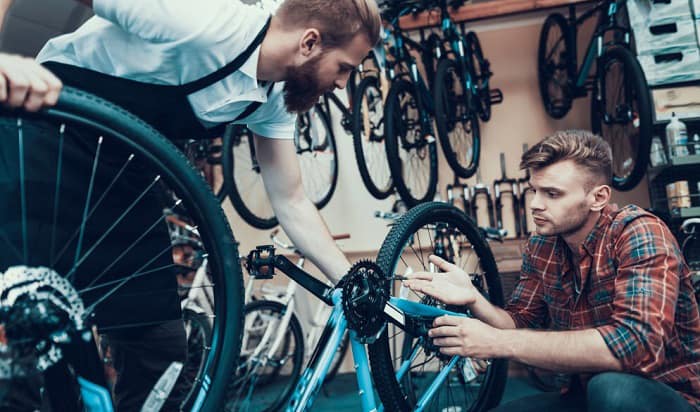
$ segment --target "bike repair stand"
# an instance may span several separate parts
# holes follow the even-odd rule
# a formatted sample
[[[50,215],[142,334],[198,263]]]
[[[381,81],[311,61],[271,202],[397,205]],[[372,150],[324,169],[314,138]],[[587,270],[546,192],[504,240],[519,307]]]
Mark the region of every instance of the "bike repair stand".
[[[478,169],[476,173],[477,177],[477,182],[471,189],[471,202],[472,216],[478,225],[478,200],[479,196],[483,196],[486,200],[488,209],[488,227],[495,227],[494,216],[494,206],[489,187],[482,183],[480,172]]]
[[[466,214],[472,217],[471,199],[469,187],[466,183],[460,183],[459,178],[455,173],[453,184],[448,184],[446,188],[447,194],[447,202],[451,205],[455,206],[455,190],[459,190],[461,194],[462,200],[462,208]]]
[[[532,196],[534,192],[528,183],[530,178],[529,170],[525,169],[525,176],[516,180],[519,192],[519,213],[520,227],[521,231],[518,233],[518,237],[523,237],[527,238],[531,233],[528,229],[527,207],[528,207],[527,201],[528,195]],[[526,142],[523,146],[523,154],[529,149]]]
[[[493,187],[494,185],[496,224],[498,229],[503,229],[503,195],[505,194],[510,196],[511,200],[512,210],[511,210],[514,216],[515,232],[514,234],[516,238],[520,236],[521,231],[520,218],[520,203],[518,187],[518,179],[507,178],[506,171],[505,155],[502,151],[500,154],[501,178],[494,180]]]

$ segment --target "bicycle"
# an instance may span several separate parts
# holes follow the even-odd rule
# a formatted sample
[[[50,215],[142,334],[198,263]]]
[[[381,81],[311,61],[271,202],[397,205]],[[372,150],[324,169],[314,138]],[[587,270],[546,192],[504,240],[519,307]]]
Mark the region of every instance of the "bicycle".
[[[591,91],[591,123],[593,132],[600,135],[611,144],[613,156],[613,178],[612,185],[615,189],[624,191],[633,189],[644,176],[648,164],[652,129],[651,104],[645,76],[635,56],[630,49],[630,30],[619,23],[621,10],[624,6],[624,0],[604,0],[596,3],[594,7],[577,17],[574,5],[570,5],[568,19],[559,13],[549,15],[543,25],[540,36],[538,52],[538,77],[540,92],[546,112],[554,118],[562,118],[570,110],[573,99],[586,96]],[[582,63],[578,67],[577,40],[578,26],[597,14],[597,22]],[[596,69],[592,76],[588,75],[595,61]]]
[[[681,243],[681,250],[685,260],[691,271],[691,277],[696,296],[696,297],[700,297],[700,238],[700,218],[690,218],[683,221],[680,230],[684,237]]]
[[[244,329],[240,361],[231,382],[226,406],[228,411],[252,409],[246,400],[252,397],[259,398],[253,409],[269,411],[278,410],[287,402],[299,379],[303,364],[313,356],[311,351],[318,343],[323,327],[329,318],[331,308],[319,304],[315,310],[311,306],[311,302],[297,293],[298,284],[290,281],[287,286],[270,285],[265,282],[258,286],[255,277],[251,276],[248,281],[245,292]],[[343,337],[323,383],[329,382],[334,378],[341,366],[349,345],[349,339],[347,334]],[[292,245],[286,243],[279,239],[276,230],[269,235],[273,245],[298,256],[295,266],[302,270],[306,261],[304,255]],[[308,327],[303,327],[297,313],[310,320]],[[348,239],[349,234],[333,236],[335,240]]]
[[[353,145],[361,178],[371,195],[380,200],[389,197],[393,192],[394,186],[386,155],[384,125],[384,104],[389,85],[389,80],[395,77],[394,67],[387,64],[387,57],[385,48],[386,40],[390,35],[389,29],[382,27],[382,43],[373,49],[358,70],[361,73],[368,73],[357,86],[352,100],[353,104],[351,114]]]
[[[485,122],[491,119],[491,105],[503,102],[503,96],[500,89],[490,89],[490,79],[493,74],[490,69],[490,63],[484,56],[478,37],[475,32],[470,31],[463,35],[464,25],[459,32],[455,23],[450,19],[448,10],[449,6],[447,0],[440,0],[437,4],[441,14],[442,42],[443,51],[438,62],[433,91],[433,100],[435,104],[435,117],[438,135],[446,160],[456,175],[463,178],[468,178],[475,174],[479,164],[481,140],[479,125],[479,119]],[[463,2],[454,0],[450,6],[459,7]]]
[[[456,0],[449,3],[445,0],[439,0],[437,6],[441,12],[442,38],[432,36],[423,44],[419,44],[407,37],[398,26],[398,18],[416,10],[418,6],[410,3],[406,7],[400,4],[393,6],[399,11],[392,14],[391,26],[395,45],[393,53],[397,64],[407,66],[408,70],[393,80],[385,104],[385,126],[387,158],[396,189],[409,206],[431,200],[435,196],[437,181],[437,157],[432,125],[432,115],[435,119],[442,149],[450,166],[457,175],[467,178],[476,172],[480,150],[477,114],[484,119],[490,118],[490,106],[503,100],[500,91],[489,89],[490,68],[487,61],[483,58],[477,36],[471,31],[466,37],[459,34],[448,13],[448,8],[461,5],[464,1]],[[428,68],[426,77],[433,90],[432,95],[418,70],[416,62],[410,53],[409,48],[420,52],[424,67]],[[423,8],[431,8],[435,2],[422,2]],[[477,62],[480,75],[477,76],[472,65]],[[437,67],[433,82],[432,69],[437,61]],[[460,130],[466,133],[449,135]]]
[[[174,285],[172,252],[162,207],[144,207],[142,202],[185,210],[196,226],[208,260],[211,279],[218,287],[213,291],[214,301],[211,336],[201,369],[186,388],[177,388],[170,395],[178,395],[178,410],[218,411],[225,395],[225,383],[238,356],[242,326],[242,274],[237,258],[237,244],[213,194],[172,143],[138,118],[116,106],[87,93],[66,86],[56,106],[37,113],[2,110],[0,124],[5,139],[0,149],[0,188],[4,202],[0,216],[0,238],[4,244],[0,262],[0,322],[4,334],[0,344],[0,380],[25,379],[36,384],[53,410],[68,410],[111,411],[111,402],[94,338],[95,325],[100,333],[148,322],[149,313],[137,312],[106,322],[105,307],[119,299],[136,302],[145,282],[154,286],[148,293],[160,293],[162,285]],[[166,398],[181,367],[173,363],[150,395]]]
[[[363,411],[379,410],[374,393],[375,387],[385,410],[399,411],[416,410],[486,410],[498,404],[504,388],[507,364],[504,360],[477,361],[458,357],[441,356],[426,334],[435,317],[447,314],[455,316],[470,316],[461,308],[445,307],[431,298],[410,293],[395,282],[411,271],[412,265],[421,270],[434,269],[427,262],[427,254],[437,253],[466,268],[479,289],[494,304],[503,305],[503,298],[495,262],[488,246],[473,222],[461,211],[445,203],[431,202],[416,207],[396,221],[380,249],[376,264],[366,261],[358,262],[335,288],[327,286],[297,267],[287,259],[275,254],[273,246],[260,246],[249,254],[246,265],[253,276],[268,278],[278,269],[333,309],[331,316],[311,359],[285,409],[296,411],[308,410],[312,405],[343,335],[349,329]],[[248,397],[249,408],[255,408],[256,397]],[[364,344],[368,344],[369,353],[365,349]]]
[[[242,125],[229,125],[224,135],[223,144],[222,167],[225,185],[232,204],[244,221],[257,229],[270,229],[278,224],[265,190],[255,152],[252,132]],[[314,108],[298,117],[294,141],[300,165],[305,193],[320,210],[330,201],[336,187],[338,174],[338,158],[336,142],[329,119],[318,103]]]

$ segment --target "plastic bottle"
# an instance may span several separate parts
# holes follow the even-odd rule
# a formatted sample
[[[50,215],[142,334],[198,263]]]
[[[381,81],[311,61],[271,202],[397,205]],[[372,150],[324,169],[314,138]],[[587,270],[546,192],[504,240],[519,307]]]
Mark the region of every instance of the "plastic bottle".
[[[666,135],[667,143],[671,157],[679,157],[686,156],[689,154],[687,146],[688,141],[687,134],[687,128],[685,124],[676,117],[676,116],[674,111],[672,114],[671,120],[666,127]]]

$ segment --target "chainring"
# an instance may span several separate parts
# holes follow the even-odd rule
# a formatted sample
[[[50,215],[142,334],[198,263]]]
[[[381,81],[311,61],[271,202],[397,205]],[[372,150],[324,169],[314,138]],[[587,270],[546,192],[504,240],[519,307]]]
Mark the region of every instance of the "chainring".
[[[363,343],[372,343],[382,331],[386,323],[383,313],[384,306],[388,300],[388,291],[386,287],[388,280],[378,265],[370,260],[361,260],[354,264],[338,285],[342,285],[343,299],[342,298],[343,309],[349,328],[356,333],[358,339]]]

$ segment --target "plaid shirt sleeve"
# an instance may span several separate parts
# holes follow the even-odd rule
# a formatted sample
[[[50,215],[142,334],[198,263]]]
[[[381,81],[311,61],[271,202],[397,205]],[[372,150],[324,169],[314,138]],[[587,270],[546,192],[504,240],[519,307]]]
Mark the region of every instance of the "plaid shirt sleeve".
[[[615,357],[621,361],[624,370],[645,374],[661,366],[665,360],[664,342],[670,339],[674,322],[676,302],[679,292],[680,277],[684,265],[677,244],[668,228],[657,218],[650,216],[643,216],[629,222],[623,229],[614,245],[613,253],[617,259],[617,272],[614,285],[613,313],[611,323],[596,328]]]
[[[545,327],[547,320],[547,307],[543,297],[543,293],[542,274],[538,272],[533,261],[532,250],[537,247],[540,238],[536,236],[532,236],[528,242],[523,255],[520,277],[514,288],[511,298],[505,309],[509,314],[513,320],[516,328],[531,328],[535,329]]]

